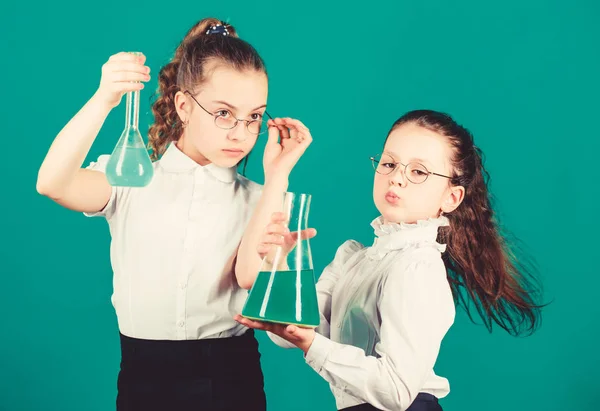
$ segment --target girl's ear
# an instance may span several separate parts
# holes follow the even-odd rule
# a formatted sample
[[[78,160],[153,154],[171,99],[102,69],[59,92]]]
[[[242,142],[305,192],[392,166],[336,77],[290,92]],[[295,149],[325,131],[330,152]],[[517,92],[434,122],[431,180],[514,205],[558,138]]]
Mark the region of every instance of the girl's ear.
[[[179,117],[182,123],[185,124],[189,121],[189,117],[191,112],[191,106],[189,100],[183,92],[179,91],[175,94],[174,101],[176,110]]]
[[[445,213],[449,213],[455,210],[462,202],[464,200],[465,190],[463,186],[451,186],[440,208]]]

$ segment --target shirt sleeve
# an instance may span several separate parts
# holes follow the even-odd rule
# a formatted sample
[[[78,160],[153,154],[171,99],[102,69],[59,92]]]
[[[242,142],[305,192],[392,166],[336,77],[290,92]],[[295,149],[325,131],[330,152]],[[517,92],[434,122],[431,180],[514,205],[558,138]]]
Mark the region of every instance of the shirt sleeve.
[[[454,321],[455,311],[454,303],[443,262],[438,254],[438,258],[415,262],[403,267],[398,266],[390,271],[383,283],[378,303],[381,324],[380,331],[380,340],[374,348],[379,357],[366,355],[362,349],[334,342],[322,335],[317,335],[305,358],[308,364],[332,385],[382,410],[406,410],[414,400],[434,367],[442,340]]]
[[[116,210],[117,202],[117,191],[118,191],[116,187],[112,187],[111,192],[110,198],[106,205],[105,205],[103,209],[96,212],[84,212],[83,214],[88,217],[104,217],[108,220],[113,216]],[[110,155],[102,155],[98,157],[97,162],[91,162],[86,169],[98,171],[105,173],[107,164],[110,157]]]
[[[324,270],[318,280],[316,286],[318,304],[320,315],[320,324],[315,331],[328,337],[330,333],[331,303],[331,297],[336,284],[341,274],[343,266],[353,254],[364,247],[361,244],[353,240],[348,240],[339,247],[333,260]],[[266,332],[272,341],[278,345],[285,348],[292,348],[296,346],[280,337],[269,332]]]

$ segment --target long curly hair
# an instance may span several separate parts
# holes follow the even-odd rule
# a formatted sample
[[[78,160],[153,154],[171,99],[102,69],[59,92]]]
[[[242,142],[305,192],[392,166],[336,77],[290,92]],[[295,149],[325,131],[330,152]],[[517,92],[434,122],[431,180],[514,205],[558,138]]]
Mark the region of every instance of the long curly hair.
[[[447,137],[453,152],[453,172],[450,184],[465,187],[465,198],[457,209],[447,215],[451,226],[441,228],[437,239],[448,246],[443,256],[455,301],[464,307],[472,321],[470,306],[471,301],[490,332],[494,322],[512,335],[529,334],[535,331],[541,319],[540,305],[535,302],[541,291],[541,285],[535,275],[536,270],[534,262],[521,251],[517,253],[517,240],[510,242],[501,233],[495,217],[487,184],[489,176],[484,166],[482,152],[474,143],[472,134],[448,115],[430,110],[417,110],[407,113],[394,123],[388,135],[397,128],[405,124],[415,124]]]

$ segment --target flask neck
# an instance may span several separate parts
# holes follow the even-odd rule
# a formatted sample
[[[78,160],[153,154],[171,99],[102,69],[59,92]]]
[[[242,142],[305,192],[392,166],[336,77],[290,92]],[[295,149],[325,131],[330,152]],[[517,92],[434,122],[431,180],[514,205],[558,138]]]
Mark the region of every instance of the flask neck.
[[[139,89],[138,91],[128,92],[126,95],[126,123],[124,127],[137,130],[139,125],[139,108],[140,94]]]

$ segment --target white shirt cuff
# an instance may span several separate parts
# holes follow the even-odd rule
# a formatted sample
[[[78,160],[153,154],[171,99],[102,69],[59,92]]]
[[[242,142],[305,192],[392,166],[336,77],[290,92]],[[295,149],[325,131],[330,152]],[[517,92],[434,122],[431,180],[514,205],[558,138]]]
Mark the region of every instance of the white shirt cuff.
[[[313,341],[309,349],[306,354],[305,359],[306,363],[319,373],[320,373],[329,354],[332,351],[334,343],[332,341],[318,333],[316,333]]]

